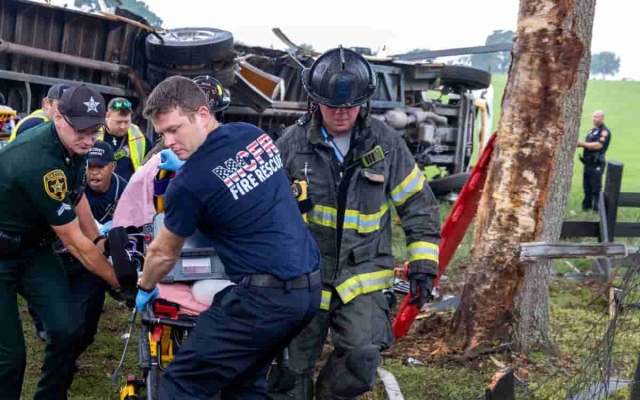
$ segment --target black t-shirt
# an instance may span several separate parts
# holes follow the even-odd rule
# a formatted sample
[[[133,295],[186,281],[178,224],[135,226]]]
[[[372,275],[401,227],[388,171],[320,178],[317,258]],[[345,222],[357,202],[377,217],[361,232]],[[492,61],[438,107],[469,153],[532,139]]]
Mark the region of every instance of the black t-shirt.
[[[224,124],[210,134],[203,145],[195,152],[179,170],[169,186],[166,196],[165,227],[175,235],[185,238],[189,237],[199,230],[211,240],[225,267],[226,274],[235,282],[249,274],[271,274],[282,280],[289,280],[313,271],[319,267],[320,255],[317,245],[303,221],[281,161],[279,151],[268,135],[252,125],[244,123]]]
[[[110,186],[106,193],[99,193],[87,186],[85,190],[85,194],[89,203],[93,217],[101,224],[104,224],[112,220],[118,201],[127,184],[125,180],[116,174],[113,174],[110,181]]]

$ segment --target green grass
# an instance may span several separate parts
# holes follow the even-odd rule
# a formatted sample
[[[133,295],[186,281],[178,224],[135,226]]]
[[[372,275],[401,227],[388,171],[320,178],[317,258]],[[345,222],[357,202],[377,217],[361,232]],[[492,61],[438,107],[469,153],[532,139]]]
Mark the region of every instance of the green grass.
[[[622,162],[624,167],[622,190],[629,192],[640,192],[640,159],[638,155],[638,124],[637,111],[640,104],[640,82],[604,81],[589,80],[587,91],[583,107],[579,137],[583,139],[592,126],[591,116],[594,111],[601,109],[605,112],[605,122],[612,132],[611,143],[607,153],[607,159]],[[580,203],[582,196],[582,166],[577,157],[580,152],[576,152],[574,164],[574,177],[572,183],[571,195],[568,210],[580,210]],[[506,83],[506,75],[494,75],[492,81],[495,90],[494,105],[494,110],[499,110]],[[493,114],[493,128],[497,129],[500,116],[499,112]]]
[[[614,82],[590,81],[585,102],[580,136],[584,137],[591,125],[590,118],[593,110],[602,109],[606,112],[606,122],[614,134],[607,158],[625,163],[623,191],[640,191],[640,159],[637,155],[636,111],[640,106],[640,82]],[[82,365],[71,391],[70,399],[117,399],[117,387],[111,384],[109,378],[118,363],[124,342],[119,338],[126,331],[129,312],[122,306],[108,298],[96,341],[81,359]],[[490,362],[481,367],[468,368],[456,367],[412,367],[403,365],[399,360],[388,359],[383,366],[396,375],[406,400],[441,399],[473,399],[482,394],[496,368]],[[562,354],[569,355],[581,349],[581,342],[606,307],[601,300],[586,308],[593,298],[593,290],[575,282],[553,283],[551,292],[553,336]],[[36,338],[30,318],[22,301],[21,312],[27,345],[28,366],[23,387],[23,399],[32,398],[41,365],[43,346]],[[576,161],[567,218],[595,220],[595,215],[578,212],[582,194],[582,165]],[[471,228],[446,272],[454,282],[463,280],[464,270],[459,267],[468,257],[471,246],[472,232]],[[549,382],[536,393],[540,398],[559,398],[569,378],[561,376]],[[139,374],[137,363],[137,329],[134,329],[127,358],[120,375]],[[532,372],[530,378],[534,387],[548,377],[551,372],[545,372],[546,355],[534,352],[531,357],[531,364],[543,366]],[[402,228],[394,225],[394,254],[398,262],[406,258]],[[640,349],[640,335],[622,337],[616,345],[617,349]],[[496,91],[494,110],[498,110],[505,84],[505,76],[494,76],[493,81]],[[640,219],[637,210],[622,209],[618,217],[620,221],[636,221]],[[561,273],[573,271],[561,260],[554,263],[554,271]],[[576,270],[586,271],[591,268],[588,261],[572,261]],[[367,400],[386,399],[382,389],[378,388],[375,392],[366,396]],[[441,221],[445,219],[452,204],[441,203]],[[497,112],[493,117],[496,128],[499,116]],[[579,355],[586,354],[584,348]]]

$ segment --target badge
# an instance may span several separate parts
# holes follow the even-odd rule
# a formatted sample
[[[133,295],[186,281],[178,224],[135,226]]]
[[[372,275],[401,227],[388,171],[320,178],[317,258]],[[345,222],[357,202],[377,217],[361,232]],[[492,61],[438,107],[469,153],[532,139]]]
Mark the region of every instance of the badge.
[[[56,169],[45,174],[43,178],[44,186],[46,192],[52,199],[60,201],[64,200],[68,190],[66,174],[61,169]]]
[[[127,157],[127,153],[125,149],[121,149],[114,154],[114,158],[117,162],[118,161],[123,158]]]

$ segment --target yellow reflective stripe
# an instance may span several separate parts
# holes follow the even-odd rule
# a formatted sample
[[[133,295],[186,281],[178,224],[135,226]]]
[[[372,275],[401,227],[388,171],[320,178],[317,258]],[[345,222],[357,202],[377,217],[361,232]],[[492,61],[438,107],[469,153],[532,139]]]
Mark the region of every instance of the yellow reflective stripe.
[[[128,131],[128,142],[130,154],[130,158],[135,172],[141,167],[145,152],[146,148],[146,140],[143,134],[140,129],[137,125],[131,124],[131,125]],[[100,132],[101,132],[97,139],[104,141],[104,128],[101,128]]]
[[[384,203],[379,212],[372,214],[362,214],[356,210],[346,210],[344,218],[343,229],[351,229],[356,230],[360,233],[370,233],[380,229],[381,218],[388,212],[388,203]],[[337,227],[337,209],[326,206],[317,205],[307,214],[309,222],[319,225],[336,229]]]
[[[308,221],[315,224],[336,229],[337,227],[337,209],[327,206],[315,205],[312,210],[307,213]]]
[[[409,262],[420,260],[429,260],[438,263],[439,257],[439,247],[435,244],[427,242],[415,242],[407,247],[409,255]]]
[[[379,230],[381,219],[388,210],[388,203],[385,202],[379,212],[372,214],[362,214],[356,210],[346,210],[345,215],[343,229],[352,229],[356,230],[360,233],[370,233]]]
[[[27,116],[21,120],[16,125],[12,131],[12,132],[8,141],[9,142],[13,141],[17,137],[17,133],[22,124],[26,121],[33,118],[38,118],[42,120],[44,121],[42,122],[48,122],[50,121],[43,109],[38,109]]]
[[[382,271],[373,272],[357,275],[347,280],[335,288],[337,292],[345,305],[347,303],[359,295],[386,289],[392,287],[393,284],[394,274],[393,270],[384,270]]]
[[[323,290],[321,299],[320,308],[322,310],[328,310],[330,309],[330,305],[332,294],[332,292],[330,291]]]
[[[130,157],[134,170],[137,171],[141,167],[144,156],[145,150],[146,141],[139,127],[133,124],[132,123],[128,131],[128,140],[130,152]]]
[[[412,171],[391,193],[391,198],[396,206],[400,206],[415,194],[421,191],[423,188],[425,180],[424,176],[416,164]]]

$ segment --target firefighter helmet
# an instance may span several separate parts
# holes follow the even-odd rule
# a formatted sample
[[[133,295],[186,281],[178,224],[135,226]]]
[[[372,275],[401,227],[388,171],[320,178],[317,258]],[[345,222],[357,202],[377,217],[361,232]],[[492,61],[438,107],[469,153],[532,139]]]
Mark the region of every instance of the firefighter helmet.
[[[218,80],[210,76],[203,75],[193,78],[193,82],[199,85],[206,95],[211,113],[216,113],[224,110],[230,105],[230,97],[229,92],[225,89],[223,87]]]
[[[351,107],[364,104],[373,96],[376,90],[377,82],[376,75],[368,61],[359,54],[352,50],[340,47],[335,49],[328,50],[317,59],[310,68],[303,69],[302,78],[303,84],[310,97],[318,103],[332,107]]]

